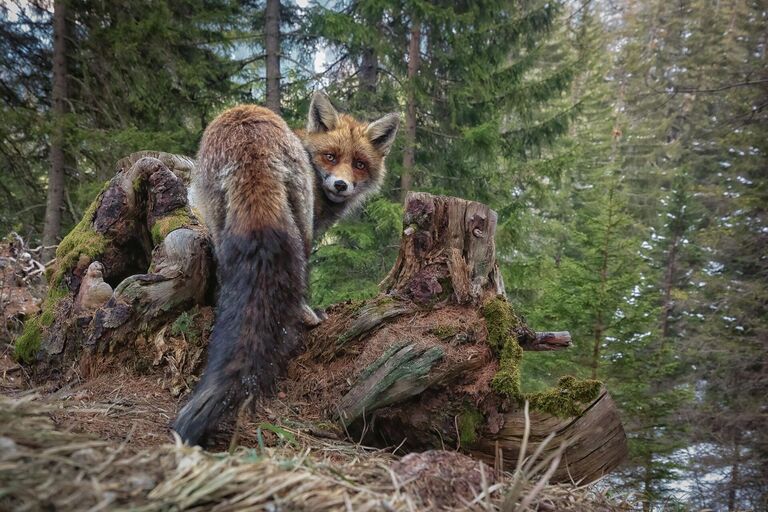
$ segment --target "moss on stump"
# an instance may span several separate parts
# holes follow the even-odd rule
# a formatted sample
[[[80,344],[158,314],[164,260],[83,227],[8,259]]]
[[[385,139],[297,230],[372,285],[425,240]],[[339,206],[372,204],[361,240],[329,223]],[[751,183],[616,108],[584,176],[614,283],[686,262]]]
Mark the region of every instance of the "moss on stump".
[[[523,349],[518,342],[516,333],[520,330],[522,323],[508,302],[503,297],[497,297],[483,304],[482,310],[488,332],[488,343],[499,356],[499,369],[491,383],[492,390],[519,403],[529,401],[532,408],[557,417],[574,417],[580,414],[584,406],[598,398],[603,382],[596,380],[582,380],[570,375],[561,377],[555,387],[545,391],[536,393],[523,393],[521,385],[522,379],[522,371]]]
[[[154,223],[151,229],[151,234],[153,243],[158,245],[174,230],[192,225],[196,223],[192,216],[191,210],[187,207],[181,207],[157,219]]]

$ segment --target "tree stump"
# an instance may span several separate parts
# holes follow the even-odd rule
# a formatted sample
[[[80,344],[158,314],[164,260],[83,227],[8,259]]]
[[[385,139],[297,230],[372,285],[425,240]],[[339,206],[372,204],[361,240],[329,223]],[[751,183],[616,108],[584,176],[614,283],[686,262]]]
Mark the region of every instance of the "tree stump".
[[[522,393],[520,363],[524,351],[565,349],[571,342],[568,332],[535,332],[520,320],[504,297],[504,288],[495,257],[496,213],[483,204],[456,198],[411,192],[406,199],[401,246],[397,261],[382,283],[380,295],[365,301],[341,303],[329,309],[327,321],[304,334],[305,351],[293,360],[274,397],[263,397],[257,407],[259,420],[300,422],[321,435],[337,435],[377,446],[398,446],[401,450],[457,449],[510,470],[516,465],[525,428],[522,406],[526,400],[532,405],[528,455],[553,435],[543,454],[568,442],[554,481],[593,481],[616,467],[627,453],[625,435],[615,406],[601,383],[564,377],[548,393]],[[188,205],[185,184],[193,161],[173,155],[143,152],[120,161],[118,171],[57,251],[57,261],[49,276],[50,290],[42,314],[29,323],[17,346],[17,355],[35,364],[37,378],[70,378],[73,370],[86,379],[117,363],[143,372],[160,370],[172,373],[171,391],[177,394],[189,388],[199,371],[212,315],[210,307],[215,280],[209,236]],[[184,336],[185,343],[173,345],[167,333],[176,329],[189,329],[192,323],[196,335]]]
[[[134,153],[118,162],[116,175],[107,184],[86,212],[80,223],[66,236],[57,249],[55,263],[48,270],[49,292],[40,315],[25,326],[25,331],[16,344],[16,353],[23,360],[36,360],[35,370],[40,380],[57,375],[66,378],[74,371],[87,377],[94,371],[90,365],[107,360],[93,356],[109,354],[124,355],[132,360],[131,364],[148,365],[156,356],[149,348],[140,346],[192,306],[205,304],[211,296],[213,262],[210,240],[206,230],[196,219],[187,202],[186,182],[194,162],[186,157],[156,152]]]
[[[627,454],[626,438],[614,403],[601,383],[564,377],[548,393],[522,394],[519,365],[523,350],[553,350],[565,348],[571,343],[568,332],[535,332],[518,319],[503,295],[503,286],[495,257],[494,238],[497,214],[484,205],[457,198],[411,193],[406,199],[401,246],[397,261],[381,285],[382,294],[365,302],[336,305],[329,313],[329,319],[307,335],[307,351],[290,365],[288,377],[280,385],[281,395],[297,417],[319,421],[332,419],[342,426],[345,436],[375,446],[399,446],[402,450],[458,449],[508,470],[516,465],[525,428],[522,403],[527,400],[532,404],[528,455],[543,445],[542,456],[568,444],[552,481],[593,481],[614,469]],[[280,403],[268,400],[264,410],[280,410]]]
[[[433,196],[425,193],[410,193],[407,197],[403,222],[404,226],[403,237],[398,258],[382,285],[387,293],[407,298],[419,304],[438,304],[442,302],[452,302],[460,304],[479,303],[489,292],[504,296],[503,281],[495,261],[495,232],[497,220],[497,214],[484,204],[448,197]]]

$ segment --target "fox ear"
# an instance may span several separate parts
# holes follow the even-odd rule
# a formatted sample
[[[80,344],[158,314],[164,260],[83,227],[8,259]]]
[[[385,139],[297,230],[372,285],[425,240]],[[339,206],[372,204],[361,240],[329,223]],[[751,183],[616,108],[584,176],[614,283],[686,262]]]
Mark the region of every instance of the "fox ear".
[[[397,113],[391,113],[369,124],[367,128],[366,133],[373,146],[384,155],[387,155],[395,139],[400,121],[400,115]]]
[[[338,113],[325,93],[317,91],[313,94],[309,110],[307,132],[326,132],[334,129],[338,122]]]

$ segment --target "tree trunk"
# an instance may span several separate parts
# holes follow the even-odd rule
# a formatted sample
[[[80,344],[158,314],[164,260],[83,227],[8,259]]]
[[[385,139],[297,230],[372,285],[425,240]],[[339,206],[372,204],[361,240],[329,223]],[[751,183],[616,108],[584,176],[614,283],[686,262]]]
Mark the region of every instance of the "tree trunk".
[[[280,81],[281,77],[280,64],[280,0],[267,0],[266,5],[265,36],[266,62],[266,107],[279,115],[281,108],[281,104]]]
[[[374,48],[367,48],[363,50],[360,69],[359,87],[362,92],[368,95],[372,95],[376,92],[378,73],[378,57]]]
[[[606,293],[609,270],[609,248],[611,241],[613,224],[614,194],[614,183],[609,190],[608,207],[608,215],[604,241],[601,251],[601,263],[599,273],[600,282],[595,324],[593,329],[594,335],[592,361],[592,379],[597,379],[600,361],[600,352],[603,341],[603,337],[606,326],[604,303],[603,303]]]
[[[54,29],[53,40],[53,69],[52,112],[53,128],[51,136],[50,159],[50,168],[48,176],[48,185],[45,218],[42,241],[44,247],[42,255],[44,261],[48,261],[53,255],[53,247],[57,244],[60,231],[62,212],[64,204],[65,160],[64,143],[64,125],[67,108],[67,19],[66,1],[56,0],[54,6],[53,25]]]
[[[378,296],[362,302],[333,305],[325,322],[304,334],[304,351],[290,362],[286,376],[278,384],[278,395],[258,400],[256,423],[282,421],[306,425],[309,432],[346,438],[371,445],[409,450],[456,449],[511,470],[516,464],[526,426],[522,404],[527,400],[532,406],[528,454],[540,448],[545,455],[567,444],[554,481],[593,481],[614,468],[626,456],[626,439],[615,406],[600,382],[563,377],[550,392],[522,393],[520,365],[524,350],[554,350],[570,345],[568,332],[534,332],[517,316],[503,296],[503,285],[495,257],[496,213],[483,204],[450,197],[413,192],[407,196],[399,255]],[[60,244],[61,257],[51,278],[52,290],[62,290],[48,314],[55,319],[50,327],[43,324],[36,375],[47,378],[76,369],[79,376],[91,377],[116,364],[133,368],[157,368],[171,374],[170,388],[175,394],[190,387],[200,367],[202,350],[212,315],[187,315],[187,309],[209,305],[214,280],[208,236],[187,207],[184,178],[193,163],[175,155],[140,153],[120,161],[119,172],[89,210],[81,224]],[[199,342],[180,344],[167,334],[192,317],[201,319]]]
[[[652,510],[654,499],[654,492],[653,485],[654,481],[653,472],[653,452],[648,451],[645,458],[645,463],[643,467],[644,476],[643,479],[643,498],[642,502],[643,512],[649,512]]]
[[[661,317],[661,347],[662,351],[665,349],[667,340],[669,336],[669,327],[670,317],[673,309],[672,296],[672,291],[675,281],[677,252],[679,240],[679,236],[674,233],[670,246],[665,273],[663,288],[663,297]]]
[[[403,167],[401,177],[401,198],[405,198],[407,193],[411,191],[413,183],[413,171],[415,163],[416,141],[416,79],[420,65],[420,55],[421,25],[419,19],[412,19],[408,55],[408,66],[407,70],[408,82],[406,109],[405,143],[403,155]]]
[[[417,303],[426,304],[439,300],[479,304],[488,293],[504,295],[503,281],[495,261],[495,231],[497,223],[497,214],[484,204],[459,199],[420,193],[411,193],[407,196],[403,223],[405,227],[398,258],[382,284],[387,293],[407,297]]]
[[[741,436],[739,432],[735,432],[732,445],[733,447],[733,460],[731,465],[730,480],[728,487],[727,496],[728,511],[731,512],[738,509],[737,494],[738,491],[741,487],[740,467],[741,459],[741,453],[740,444]]]
[[[381,285],[382,293],[369,301],[339,305],[331,310],[329,320],[308,334],[306,352],[290,365],[288,378],[280,383],[281,400],[264,402],[263,409],[290,415],[280,403],[289,403],[296,416],[321,421],[330,417],[341,424],[345,436],[375,446],[398,446],[408,451],[442,448],[459,449],[506,469],[515,467],[525,427],[522,403],[527,398],[533,406],[547,409],[541,394],[524,394],[512,398],[496,388],[496,377],[505,371],[504,348],[499,355],[493,337],[501,322],[489,313],[489,303],[508,307],[495,258],[494,236],[497,214],[481,203],[421,193],[407,195],[400,252],[394,266]],[[595,480],[612,469],[626,456],[626,438],[614,404],[605,390],[597,387],[595,394],[567,412],[533,410],[528,453],[540,447],[551,432],[556,435],[541,451],[548,454],[567,442],[564,460],[552,479],[556,481]],[[535,333],[512,313],[512,322],[502,332],[525,350],[548,350],[567,347],[571,339],[567,333]],[[566,378],[548,396],[574,396]]]

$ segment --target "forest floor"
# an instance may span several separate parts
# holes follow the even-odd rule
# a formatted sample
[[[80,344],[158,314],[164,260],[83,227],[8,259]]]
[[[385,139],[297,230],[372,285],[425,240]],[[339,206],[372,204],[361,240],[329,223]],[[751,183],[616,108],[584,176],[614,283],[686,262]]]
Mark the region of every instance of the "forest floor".
[[[283,422],[279,411],[259,411],[273,423],[249,421],[246,414],[222,428],[207,450],[181,445],[169,428],[184,398],[174,397],[162,372],[139,374],[125,370],[111,370],[92,379],[33,386],[26,369],[12,358],[12,338],[21,320],[34,312],[45,288],[36,280],[7,275],[14,268],[4,265],[3,326],[10,326],[0,344],[0,510],[312,510],[553,510],[596,511],[631,510],[632,506],[620,497],[610,497],[595,486],[547,485],[536,475],[518,471],[498,471],[460,453],[446,450],[404,455],[394,447],[388,450],[373,449],[343,439],[332,431],[324,432],[300,424]],[[10,255],[0,254],[7,264]]]

